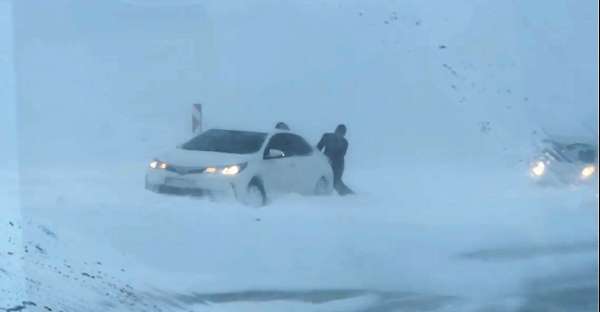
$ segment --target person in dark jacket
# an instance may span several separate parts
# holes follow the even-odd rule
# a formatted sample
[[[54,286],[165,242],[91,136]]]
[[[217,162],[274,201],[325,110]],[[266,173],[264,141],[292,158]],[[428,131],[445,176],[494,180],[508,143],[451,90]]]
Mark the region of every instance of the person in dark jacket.
[[[334,178],[333,184],[338,194],[342,195],[353,194],[352,190],[346,186],[342,179],[345,163],[345,157],[348,147],[348,142],[345,137],[347,129],[345,125],[341,124],[336,127],[336,128],[334,133],[325,133],[317,145],[317,149],[326,155],[332,167]]]

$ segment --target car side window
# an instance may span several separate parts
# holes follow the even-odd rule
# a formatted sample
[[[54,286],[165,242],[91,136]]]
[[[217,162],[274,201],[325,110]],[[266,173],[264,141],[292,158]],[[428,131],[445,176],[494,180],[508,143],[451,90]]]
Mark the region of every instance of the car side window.
[[[276,149],[281,151],[284,153],[285,157],[291,156],[292,152],[289,146],[288,138],[287,138],[286,134],[274,134],[276,135],[272,136],[266,148],[265,149],[264,155],[265,157],[268,153],[270,149]]]
[[[276,149],[285,153],[285,157],[298,156],[303,156],[308,155],[312,153],[312,147],[301,137],[297,135],[289,133],[280,133],[273,136],[269,142],[265,151],[266,156],[270,149]]]
[[[293,156],[304,156],[309,155],[311,154],[313,150],[311,146],[301,137],[297,135],[291,134],[289,134],[289,142],[290,146],[289,146],[292,151]]]

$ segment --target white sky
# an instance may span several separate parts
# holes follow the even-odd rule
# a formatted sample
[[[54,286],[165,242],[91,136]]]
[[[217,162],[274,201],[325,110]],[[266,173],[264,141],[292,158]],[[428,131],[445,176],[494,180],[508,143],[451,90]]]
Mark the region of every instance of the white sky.
[[[427,1],[266,1],[199,1],[119,0],[87,1],[60,0],[49,2],[19,0],[16,11],[20,130],[33,142],[51,141],[66,148],[84,145],[91,137],[102,141],[93,148],[118,150],[143,134],[123,138],[123,134],[143,132],[166,141],[180,140],[187,135],[190,103],[205,102],[209,122],[264,125],[283,119],[313,139],[339,122],[349,124],[351,141],[361,160],[370,161],[401,151],[409,160],[448,149],[447,155],[470,161],[469,149],[494,151],[528,141],[532,130],[544,128],[551,132],[583,136],[597,133],[597,8],[594,1]],[[490,121],[493,131],[489,136],[482,136],[478,129],[483,121]],[[392,137],[397,148],[387,146]]]

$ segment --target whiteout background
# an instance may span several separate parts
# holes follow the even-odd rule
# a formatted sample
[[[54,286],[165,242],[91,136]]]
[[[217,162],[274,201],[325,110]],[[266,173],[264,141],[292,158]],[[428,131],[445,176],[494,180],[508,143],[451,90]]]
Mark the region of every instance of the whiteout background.
[[[3,172],[1,232],[11,239],[0,246],[1,309],[21,305],[28,309],[76,311],[255,311],[514,311],[593,310],[597,299],[597,194],[593,188],[540,188],[530,184],[526,172],[531,150],[543,131],[597,139],[597,5],[591,1],[494,1],[264,1],[221,3],[217,1],[55,1],[48,3],[29,1],[0,2],[1,31],[2,151],[9,155]],[[346,181],[360,193],[352,198],[306,198],[286,195],[264,209],[251,210],[232,201],[220,203],[152,194],[143,190],[143,173],[149,159],[189,137],[191,103],[204,102],[206,124],[265,128],[282,119],[313,141],[341,121],[349,126],[350,151]],[[490,131],[480,130],[488,122]]]

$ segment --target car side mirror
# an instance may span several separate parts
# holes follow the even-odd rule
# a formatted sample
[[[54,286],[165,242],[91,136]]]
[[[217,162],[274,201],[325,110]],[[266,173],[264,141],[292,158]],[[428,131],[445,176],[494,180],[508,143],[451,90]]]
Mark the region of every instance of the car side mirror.
[[[276,149],[269,149],[267,155],[266,153],[265,159],[274,159],[281,158],[285,157],[285,153],[283,151]]]

